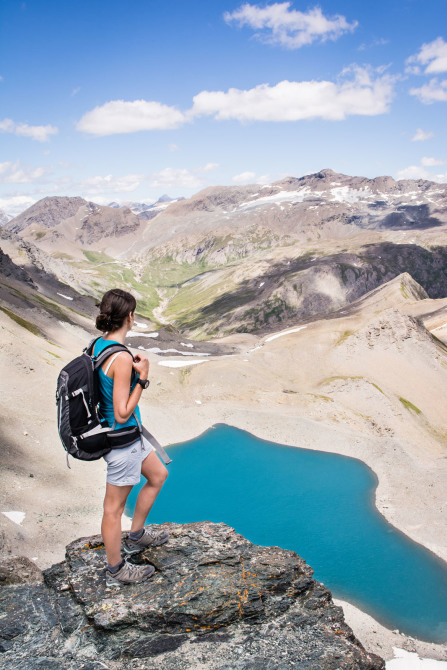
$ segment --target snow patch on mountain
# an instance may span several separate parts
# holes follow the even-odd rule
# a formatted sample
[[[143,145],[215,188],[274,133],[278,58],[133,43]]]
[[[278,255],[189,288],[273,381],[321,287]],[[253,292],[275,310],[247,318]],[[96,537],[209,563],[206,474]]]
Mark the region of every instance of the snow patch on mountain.
[[[293,203],[298,202],[302,202],[307,195],[311,193],[310,189],[307,186],[297,191],[279,191],[278,193],[261,197],[254,201],[250,202],[244,202],[239,205],[239,209],[245,210],[250,209],[268,204],[276,204],[284,202],[289,202]]]

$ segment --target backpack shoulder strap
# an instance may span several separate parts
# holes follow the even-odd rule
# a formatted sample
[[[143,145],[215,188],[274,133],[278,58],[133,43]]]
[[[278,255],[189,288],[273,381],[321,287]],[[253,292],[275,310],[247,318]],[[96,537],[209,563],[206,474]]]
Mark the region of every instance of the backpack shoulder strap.
[[[99,368],[109,357],[116,353],[125,351],[130,354],[134,361],[134,357],[128,348],[124,345],[120,344],[111,344],[104,349],[95,357],[93,363],[95,370]]]
[[[91,356],[94,348],[95,343],[102,337],[100,336],[92,339],[87,346],[83,350],[83,352],[90,356]]]

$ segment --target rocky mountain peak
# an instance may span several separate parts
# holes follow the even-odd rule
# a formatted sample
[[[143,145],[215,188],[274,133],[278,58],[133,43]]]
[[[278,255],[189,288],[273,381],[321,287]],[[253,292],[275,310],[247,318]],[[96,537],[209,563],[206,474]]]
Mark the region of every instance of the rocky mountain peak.
[[[345,175],[340,175],[331,169],[327,168],[322,170],[315,174],[310,176],[313,176],[320,179],[326,179],[330,178],[332,179],[339,176],[343,176]]]
[[[52,228],[58,225],[61,221],[66,219],[75,215],[81,206],[89,204],[87,201],[80,197],[74,197],[57,196],[53,197],[45,197],[37,202],[6,224],[6,228],[15,233],[20,232],[32,224],[37,224],[48,228]]]
[[[166,529],[170,535],[169,543],[145,550],[138,560],[154,564],[156,571],[149,581],[112,590],[106,587],[104,575],[105,553],[100,536],[78,539],[67,547],[66,560],[44,571],[45,583],[3,587],[0,597],[4,612],[2,641],[5,661],[14,659],[16,667],[32,668],[36,654],[43,667],[62,667],[67,670],[87,666],[123,667],[200,668],[207,670],[277,668],[280,660],[283,668],[302,667],[347,670],[384,670],[383,659],[365,651],[344,620],[342,609],[333,604],[330,591],[312,578],[313,571],[294,551],[254,545],[225,524],[204,521],[188,524],[166,523],[156,527]]]

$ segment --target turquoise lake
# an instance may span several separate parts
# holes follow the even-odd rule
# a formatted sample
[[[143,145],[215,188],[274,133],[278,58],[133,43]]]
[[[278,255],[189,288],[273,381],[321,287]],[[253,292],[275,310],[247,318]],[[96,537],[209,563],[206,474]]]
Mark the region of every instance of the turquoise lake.
[[[167,447],[173,462],[168,466],[169,476],[148,517],[148,523],[209,521],[224,522],[255,544],[294,550],[313,567],[316,579],[324,583],[335,596],[352,602],[388,627],[427,641],[447,642],[447,564],[386,522],[374,506],[374,495],[378,477],[361,460],[272,443],[230,426],[220,423],[193,440]],[[139,487],[133,487],[125,512],[131,516]]]

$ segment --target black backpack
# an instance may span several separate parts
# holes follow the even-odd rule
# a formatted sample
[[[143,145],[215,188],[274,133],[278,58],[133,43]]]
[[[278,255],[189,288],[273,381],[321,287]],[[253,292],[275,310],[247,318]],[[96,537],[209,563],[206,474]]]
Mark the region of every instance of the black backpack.
[[[137,419],[138,426],[134,426],[113,430],[99,414],[99,394],[98,371],[103,362],[116,352],[125,351],[132,355],[128,348],[124,344],[112,343],[108,346],[97,356],[93,356],[94,345],[99,338],[95,338],[83,351],[81,355],[74,359],[63,368],[58,376],[56,396],[58,427],[60,437],[67,454],[67,465],[69,454],[77,459],[89,461],[98,459],[113,449],[126,447],[138,440],[141,434],[142,428]]]

